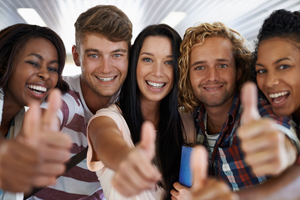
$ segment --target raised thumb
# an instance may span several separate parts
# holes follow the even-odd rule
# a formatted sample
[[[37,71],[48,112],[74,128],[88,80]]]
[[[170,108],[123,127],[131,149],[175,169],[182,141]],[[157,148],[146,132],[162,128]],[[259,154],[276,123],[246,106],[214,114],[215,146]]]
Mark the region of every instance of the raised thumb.
[[[43,116],[42,119],[43,119],[42,124],[45,129],[53,131],[59,131],[59,120],[57,116],[57,112],[61,107],[62,104],[61,93],[58,89],[54,89],[49,95],[49,96],[47,99],[48,105],[48,109],[44,110]]]
[[[193,179],[193,183],[192,190],[197,190],[201,189],[204,185],[205,181],[207,177],[207,173],[208,161],[207,151],[204,146],[197,146],[192,150],[191,159],[191,163],[190,163],[192,171]]]
[[[241,102],[243,106],[243,110],[241,123],[244,125],[247,124],[251,123],[251,122],[259,120],[261,118],[257,107],[257,100],[258,98],[257,89],[256,85],[252,82],[247,82],[243,85],[241,93]]]
[[[155,143],[156,135],[155,131],[154,126],[151,122],[147,121],[143,123],[141,130],[141,140],[139,146],[140,147],[146,152],[147,156],[152,159],[154,157],[155,153]]]
[[[38,102],[33,102],[28,106],[30,107],[26,113],[24,117],[22,129],[22,132],[20,136],[24,138],[22,139],[25,140],[26,144],[28,144],[32,146],[36,146],[37,144],[37,139],[36,139],[39,133],[38,132],[40,123],[41,113],[39,106],[41,104]]]

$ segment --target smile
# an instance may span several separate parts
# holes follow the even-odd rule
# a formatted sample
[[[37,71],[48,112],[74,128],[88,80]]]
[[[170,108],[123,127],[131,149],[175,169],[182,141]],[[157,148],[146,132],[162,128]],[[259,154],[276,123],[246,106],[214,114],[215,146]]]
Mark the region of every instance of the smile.
[[[212,91],[220,89],[220,88],[224,86],[222,85],[218,86],[209,86],[203,87],[204,89]]]
[[[27,85],[28,88],[34,92],[38,94],[41,94],[46,92],[47,90],[47,88],[42,86],[32,85]]]
[[[107,78],[101,77],[96,76],[98,80],[99,78],[100,81],[107,82],[114,80],[117,76]]]
[[[150,87],[157,88],[161,88],[165,86],[167,84],[165,83],[157,83],[149,81],[146,81],[146,82]]]
[[[285,101],[289,95],[290,93],[286,91],[284,92],[280,92],[269,94],[269,96],[272,100],[272,103],[277,104],[279,104]]]

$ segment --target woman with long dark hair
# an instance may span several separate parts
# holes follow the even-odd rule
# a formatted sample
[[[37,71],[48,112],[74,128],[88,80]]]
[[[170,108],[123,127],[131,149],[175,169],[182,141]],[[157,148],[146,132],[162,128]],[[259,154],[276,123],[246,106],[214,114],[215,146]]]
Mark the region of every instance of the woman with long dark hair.
[[[177,99],[178,85],[178,66],[179,48],[181,41],[179,34],[173,29],[167,25],[162,24],[160,25],[153,25],[146,28],[140,33],[131,49],[128,76],[121,91],[119,103],[98,111],[96,115],[90,120],[88,128],[88,137],[90,143],[88,153],[88,165],[91,170],[96,171],[104,191],[106,198],[110,199],[119,197],[114,189],[111,189],[111,179],[115,188],[121,193],[126,196],[136,195],[131,199],[170,199],[170,191],[174,182],[178,181],[180,163],[181,147],[184,141],[181,120],[177,109],[178,105]],[[149,120],[153,124],[156,131],[156,139],[152,138],[155,132],[148,123],[142,131],[142,123]],[[160,172],[162,177],[159,176]]]

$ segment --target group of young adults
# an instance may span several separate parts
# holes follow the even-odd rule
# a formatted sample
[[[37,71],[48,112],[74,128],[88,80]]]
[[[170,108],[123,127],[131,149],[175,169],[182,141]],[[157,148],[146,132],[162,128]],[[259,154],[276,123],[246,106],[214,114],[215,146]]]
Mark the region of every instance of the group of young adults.
[[[61,77],[66,56],[64,44],[58,35],[48,28],[24,24],[16,24],[0,31],[0,98],[2,113],[0,117],[1,126],[0,155],[0,199],[117,199],[148,200],[155,199],[300,199],[299,183],[300,171],[298,166],[300,149],[299,138],[300,102],[298,91],[300,68],[300,11],[276,10],[263,22],[253,54],[248,48],[246,42],[240,34],[220,22],[199,24],[186,30],[183,40],[173,28],[165,24],[151,25],[142,30],[131,46],[132,25],[128,17],[116,6],[98,5],[81,14],[75,22],[76,44],[71,48],[75,65],[81,68],[81,74],[74,77]],[[178,182],[182,149],[183,145],[202,145],[194,148],[191,158],[193,184],[190,189]],[[74,166],[65,168],[65,164],[70,158]],[[257,83],[247,83],[248,79]],[[27,105],[30,109],[25,113]]]

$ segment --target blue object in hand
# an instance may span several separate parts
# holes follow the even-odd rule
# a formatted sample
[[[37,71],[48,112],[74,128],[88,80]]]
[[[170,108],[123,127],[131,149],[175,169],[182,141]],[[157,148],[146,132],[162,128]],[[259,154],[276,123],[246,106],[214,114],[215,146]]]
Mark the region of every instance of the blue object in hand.
[[[191,152],[193,148],[194,147],[182,146],[181,161],[180,166],[179,179],[179,183],[184,186],[187,187],[191,187],[192,185],[192,176],[191,172],[190,163]]]

